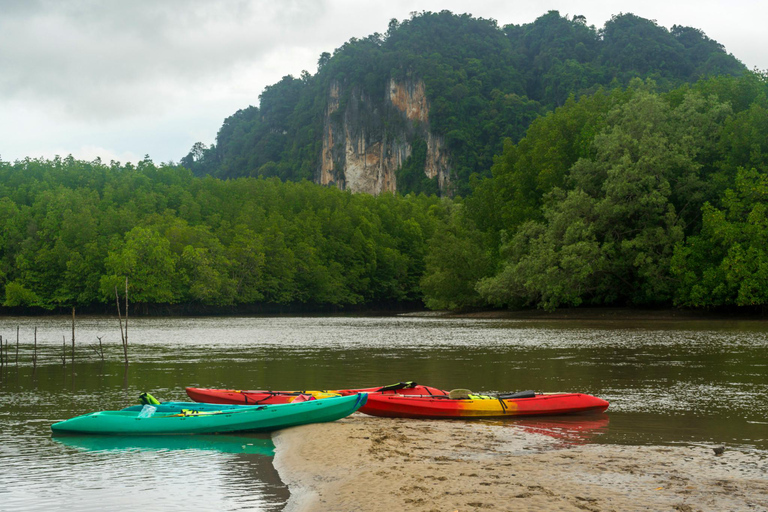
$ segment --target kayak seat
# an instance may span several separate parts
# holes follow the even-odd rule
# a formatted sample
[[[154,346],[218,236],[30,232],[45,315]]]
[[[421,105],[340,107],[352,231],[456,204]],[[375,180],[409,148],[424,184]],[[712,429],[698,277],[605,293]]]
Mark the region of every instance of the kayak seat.
[[[473,394],[471,390],[465,389],[454,389],[449,392],[449,399],[468,399]]]

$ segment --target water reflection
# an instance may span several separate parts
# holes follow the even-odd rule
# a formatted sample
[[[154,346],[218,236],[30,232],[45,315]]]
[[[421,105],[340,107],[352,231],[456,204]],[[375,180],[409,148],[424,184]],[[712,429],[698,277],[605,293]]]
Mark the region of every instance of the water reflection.
[[[160,451],[197,450],[236,454],[260,455],[269,457],[274,455],[274,445],[270,436],[230,435],[198,435],[176,436],[101,436],[79,435],[55,435],[52,440],[65,446],[77,448],[87,451]]]
[[[568,443],[670,444],[727,443],[729,448],[768,451],[768,377],[768,322],[695,321],[511,321],[397,317],[388,318],[322,317],[238,318],[136,318],[131,325],[130,368],[124,368],[120,338],[115,319],[90,317],[77,319],[77,363],[62,365],[62,336],[71,333],[71,317],[18,318],[0,317],[0,335],[6,338],[20,326],[20,361],[0,370],[0,508],[10,510],[115,510],[154,509],[177,510],[277,510],[288,496],[260,443],[227,442],[219,436],[209,444],[199,436],[143,440],[112,438],[51,439],[50,424],[91,411],[120,409],[138,403],[138,395],[146,390],[162,401],[186,401],[185,386],[249,389],[308,389],[369,387],[408,380],[443,388],[467,388],[477,392],[501,392],[531,389],[541,392],[583,392],[606,398],[611,404],[607,414],[598,417],[516,418],[504,424],[554,437]],[[38,361],[35,369],[31,362],[33,328],[38,327]],[[87,344],[97,342],[97,336],[104,337],[105,362]]]
[[[505,420],[485,420],[484,423],[498,425],[502,425],[523,430],[525,432],[542,435],[556,439],[564,445],[573,446],[600,442],[600,436],[607,434],[609,430],[610,416],[604,412],[599,414],[590,414],[566,416],[512,418]]]

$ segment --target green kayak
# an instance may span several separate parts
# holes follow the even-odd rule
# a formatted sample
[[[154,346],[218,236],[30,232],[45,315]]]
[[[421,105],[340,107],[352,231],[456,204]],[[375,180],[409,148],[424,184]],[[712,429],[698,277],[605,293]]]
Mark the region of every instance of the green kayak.
[[[148,417],[140,411],[104,411],[91,413],[53,424],[51,428],[55,434],[151,435],[166,434],[205,434],[225,432],[266,432],[304,424],[333,421],[350,415],[366,403],[368,394],[363,393],[349,396],[301,402],[216,411],[185,410],[178,413],[166,413],[158,412]]]

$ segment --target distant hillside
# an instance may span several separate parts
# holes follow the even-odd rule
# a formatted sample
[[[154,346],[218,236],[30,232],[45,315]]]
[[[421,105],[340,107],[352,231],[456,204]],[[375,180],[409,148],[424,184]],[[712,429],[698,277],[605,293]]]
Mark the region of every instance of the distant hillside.
[[[262,91],[259,107],[248,106],[225,120],[210,148],[199,141],[180,162],[196,174],[227,178],[246,176],[275,176],[286,181],[308,180],[345,189],[377,194],[383,191],[468,194],[471,175],[487,176],[505,138],[520,141],[533,119],[564,104],[570,95],[580,96],[604,88],[625,87],[633,77],[652,78],[661,92],[709,75],[739,75],[746,68],[721,45],[694,28],[675,26],[670,30],[632,14],[614,15],[601,30],[589,25],[583,16],[564,17],[553,10],[529,24],[499,27],[495,21],[444,12],[424,12],[402,22],[392,19],[385,34],[376,33],[360,40],[354,38],[332,53],[321,54],[315,75],[289,76]]]

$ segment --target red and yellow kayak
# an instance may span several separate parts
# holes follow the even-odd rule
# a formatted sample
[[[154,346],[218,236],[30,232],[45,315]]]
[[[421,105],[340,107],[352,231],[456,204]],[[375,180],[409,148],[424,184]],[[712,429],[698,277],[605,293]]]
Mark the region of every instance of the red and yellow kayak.
[[[326,390],[307,390],[285,391],[259,390],[233,390],[187,387],[186,392],[191,399],[197,402],[223,404],[273,404],[293,402],[296,398],[302,395],[310,395],[318,399],[364,393],[388,395],[408,395],[447,396],[448,392],[434,387],[419,385],[412,382],[405,382],[386,386],[356,389]]]
[[[607,401],[590,395],[577,393],[539,394],[527,392],[505,398],[477,395],[472,395],[468,398],[453,399],[449,397],[382,394],[370,394],[367,403],[359,411],[374,416],[413,418],[472,418],[568,414],[606,411],[609,405]]]

